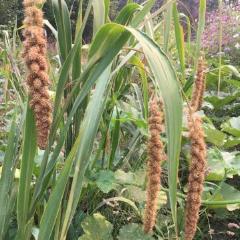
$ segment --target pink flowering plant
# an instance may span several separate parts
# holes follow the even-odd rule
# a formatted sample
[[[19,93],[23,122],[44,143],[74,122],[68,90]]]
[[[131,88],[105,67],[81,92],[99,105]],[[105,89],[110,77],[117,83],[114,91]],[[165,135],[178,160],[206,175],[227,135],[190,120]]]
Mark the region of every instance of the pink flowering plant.
[[[240,0],[237,4],[224,4],[221,12],[219,9],[212,11],[207,14],[205,31],[203,35],[202,42],[203,46],[210,55],[214,56],[219,54],[220,44],[220,27],[222,23],[222,52],[223,56],[230,60],[231,62],[235,62],[240,56]]]

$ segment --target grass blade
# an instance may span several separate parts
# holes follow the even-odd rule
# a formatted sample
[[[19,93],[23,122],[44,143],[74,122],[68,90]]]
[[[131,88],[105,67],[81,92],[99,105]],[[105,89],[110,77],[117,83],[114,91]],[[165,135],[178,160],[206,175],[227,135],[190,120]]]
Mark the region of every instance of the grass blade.
[[[167,7],[166,13],[164,21],[164,51],[167,52],[168,52],[168,46],[170,33],[171,27],[172,14],[173,10],[172,11],[173,7],[173,4],[169,4]]]
[[[93,7],[93,35],[97,34],[96,33],[99,29],[105,22],[105,3],[104,1],[94,0],[93,1],[92,5]]]
[[[71,25],[69,12],[65,1],[63,0],[52,0],[52,3],[54,14],[56,21],[58,32],[58,41],[60,52],[61,61],[64,62],[67,57],[69,52],[72,47],[72,40],[71,35],[72,37]]]
[[[200,55],[201,43],[202,35],[204,31],[205,25],[206,6],[206,0],[200,0],[199,3],[199,17],[198,26],[196,42],[195,58],[194,67],[194,74],[197,68],[198,60]]]
[[[179,18],[179,14],[177,9],[177,5],[175,2],[173,5],[173,16],[174,20],[175,34],[177,48],[180,62],[182,74],[182,82],[186,81],[185,80],[185,55],[184,38],[183,27],[181,26]]]
[[[19,183],[19,190],[17,202],[17,208],[18,230],[18,239],[22,239],[25,240],[28,234],[27,232],[28,214],[30,199],[30,189],[34,162],[34,158],[36,153],[37,148],[36,141],[36,133],[34,116],[32,111],[28,105],[26,117],[24,132],[23,152],[22,156],[21,167],[21,171]]]
[[[130,22],[132,18],[134,13],[139,10],[140,10],[140,5],[135,3],[132,3],[125,5],[120,12],[116,18],[115,21],[115,22],[123,25],[127,24],[126,25]]]
[[[154,5],[156,0],[149,0],[144,6],[140,12],[136,13],[136,14],[133,19],[131,23],[132,28],[133,27],[136,27],[142,22],[145,17],[150,11],[151,9]]]

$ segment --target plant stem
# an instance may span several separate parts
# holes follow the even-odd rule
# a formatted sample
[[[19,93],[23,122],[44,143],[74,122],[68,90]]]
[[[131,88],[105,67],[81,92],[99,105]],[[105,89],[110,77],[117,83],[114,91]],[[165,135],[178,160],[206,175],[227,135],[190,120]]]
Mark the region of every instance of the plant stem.
[[[222,10],[223,6],[222,4],[222,0],[219,0],[219,63],[218,80],[218,88],[217,93],[218,97],[220,93],[221,77],[221,73],[222,57],[222,34],[223,30],[222,25]]]

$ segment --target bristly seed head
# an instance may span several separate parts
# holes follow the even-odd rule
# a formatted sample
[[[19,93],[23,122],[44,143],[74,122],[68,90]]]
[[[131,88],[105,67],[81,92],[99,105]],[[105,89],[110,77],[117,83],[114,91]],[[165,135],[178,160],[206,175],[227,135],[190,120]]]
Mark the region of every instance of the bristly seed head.
[[[161,173],[161,163],[165,158],[164,147],[162,142],[160,138],[160,134],[163,128],[163,116],[162,105],[161,103],[159,107],[155,98],[150,103],[150,108],[149,115],[150,113],[149,122],[149,134],[150,134],[148,142],[148,175],[147,192],[147,196],[144,217],[144,231],[147,233],[151,232],[155,224],[157,212],[157,205],[158,197],[160,189]]]
[[[194,114],[189,117],[189,128],[191,144],[191,163],[189,172],[188,185],[188,189],[186,206],[185,227],[185,240],[192,240],[195,234],[199,217],[199,212],[201,204],[201,195],[202,195],[204,179],[206,166],[206,146],[204,138],[204,132],[202,128],[202,121],[200,116]]]
[[[24,0],[24,8],[25,16],[24,23],[25,29],[23,33],[25,38],[24,45],[23,57],[25,61],[28,71],[27,81],[26,82],[28,87],[30,98],[30,105],[33,110],[35,116],[37,133],[37,139],[38,145],[40,149],[45,149],[47,145],[50,126],[52,121],[52,105],[48,91],[49,91],[48,87],[50,83],[49,77],[47,72],[48,70],[48,66],[46,56],[46,42],[47,42],[43,26],[43,14],[42,10],[37,7],[45,1],[41,0]]]
[[[205,79],[205,74],[206,68],[204,59],[201,57],[198,62],[197,75],[194,84],[192,96],[191,103],[191,108],[193,112],[197,111],[201,108],[203,100],[203,98],[205,90],[205,84],[206,86]]]

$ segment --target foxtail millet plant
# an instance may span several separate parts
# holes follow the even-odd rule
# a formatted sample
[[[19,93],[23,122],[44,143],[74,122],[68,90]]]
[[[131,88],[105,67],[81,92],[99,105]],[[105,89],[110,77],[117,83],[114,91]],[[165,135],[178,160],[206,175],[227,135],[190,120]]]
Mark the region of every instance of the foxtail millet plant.
[[[192,97],[191,102],[191,108],[193,112],[198,111],[201,107],[203,101],[203,97],[205,90],[206,85],[205,80],[205,74],[206,66],[203,57],[200,57],[198,64],[197,71],[197,73],[193,89]]]
[[[25,39],[23,45],[24,43],[24,48],[23,57],[28,70],[27,83],[28,88],[30,97],[30,105],[34,113],[36,123],[37,135],[37,142],[40,149],[45,149],[47,144],[50,126],[52,121],[52,105],[50,100],[49,89],[50,82],[48,74],[48,65],[46,57],[46,45],[47,43],[46,38],[45,31],[43,27],[43,14],[42,10],[37,7],[42,4],[45,0],[23,0],[25,17],[23,22],[25,28],[23,34]]]
[[[148,121],[149,125],[149,130],[150,136],[148,142],[148,169],[147,196],[144,217],[144,231],[147,233],[151,232],[155,224],[157,212],[157,205],[158,197],[160,189],[161,175],[161,163],[165,158],[164,147],[162,142],[160,138],[160,135],[163,130],[163,118],[162,103],[158,104],[155,97],[150,103],[150,110],[149,112],[150,116]]]

